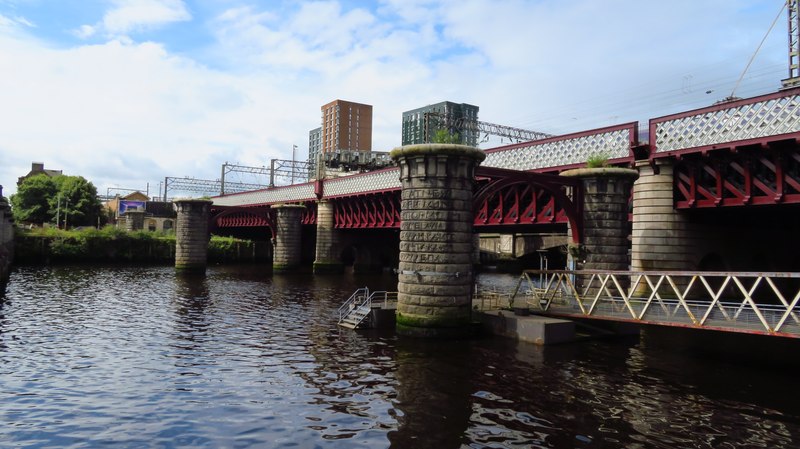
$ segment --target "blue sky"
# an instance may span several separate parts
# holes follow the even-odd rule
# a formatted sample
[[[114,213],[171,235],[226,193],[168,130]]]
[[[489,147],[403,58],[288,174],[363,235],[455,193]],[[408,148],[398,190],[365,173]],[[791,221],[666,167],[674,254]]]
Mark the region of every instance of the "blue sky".
[[[580,131],[706,106],[727,96],[783,4],[781,0],[571,0],[388,0],[374,1],[112,0],[0,0],[0,180],[6,195],[15,192],[16,178],[28,172],[32,160],[91,180],[102,194],[110,188],[150,189],[153,195],[166,175],[216,179],[224,162],[263,166],[272,158],[291,159],[293,145],[298,145],[297,159],[306,158],[308,131],[320,125],[320,106],[337,98],[374,105],[373,150],[387,151],[400,144],[401,112],[446,99],[480,106],[480,120],[557,134]],[[767,39],[735,95],[745,97],[776,91],[788,73],[785,12]],[[484,148],[502,143],[494,138]]]

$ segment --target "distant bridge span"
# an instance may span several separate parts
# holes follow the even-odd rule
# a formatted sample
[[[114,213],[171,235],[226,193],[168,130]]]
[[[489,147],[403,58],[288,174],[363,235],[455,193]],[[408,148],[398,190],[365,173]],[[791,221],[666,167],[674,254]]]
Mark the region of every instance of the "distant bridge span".
[[[576,187],[575,181],[555,176],[559,171],[582,166],[589,157],[602,153],[608,156],[612,164],[633,164],[633,149],[639,129],[635,122],[621,125],[486,150],[487,158],[475,173],[481,193],[476,197],[474,226],[484,228],[527,225],[558,225],[562,227],[571,220],[578,225],[579,210],[570,204],[564,192],[564,187]],[[274,204],[298,203],[307,205],[303,218],[303,224],[314,224],[316,220],[316,202],[322,200],[335,202],[334,227],[338,229],[379,228],[400,228],[400,182],[398,168],[391,168],[366,173],[293,185],[213,197],[214,227],[231,227],[270,226],[269,213],[263,212]]]

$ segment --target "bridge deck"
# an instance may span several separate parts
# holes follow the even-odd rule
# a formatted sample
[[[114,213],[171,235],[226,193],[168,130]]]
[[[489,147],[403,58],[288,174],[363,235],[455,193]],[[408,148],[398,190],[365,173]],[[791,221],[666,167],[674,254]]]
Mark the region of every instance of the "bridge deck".
[[[487,157],[482,165],[488,167],[529,171],[576,167],[584,163],[589,156],[603,153],[613,161],[633,160],[631,146],[636,140],[638,129],[636,122],[620,125],[486,150]],[[323,180],[319,186],[312,182],[212,197],[215,206],[255,206],[286,202],[298,202],[314,200],[318,197],[329,199],[383,192],[400,190],[399,169],[389,168],[382,170]]]

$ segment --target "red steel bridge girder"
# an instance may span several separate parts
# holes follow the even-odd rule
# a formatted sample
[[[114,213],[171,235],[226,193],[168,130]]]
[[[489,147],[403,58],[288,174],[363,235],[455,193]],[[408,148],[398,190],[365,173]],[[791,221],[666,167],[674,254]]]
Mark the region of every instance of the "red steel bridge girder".
[[[240,227],[268,227],[274,239],[275,235],[275,212],[269,205],[263,206],[239,207],[232,207],[228,206],[218,207],[212,207],[211,214],[211,229],[219,228]],[[303,203],[306,207],[301,216],[301,224],[316,224],[317,208],[316,202],[309,201]]]
[[[334,229],[390,228],[400,228],[400,190],[370,194],[337,198],[334,202]]]
[[[553,195],[548,192],[526,184],[513,184],[500,191],[495,192],[485,198],[478,204],[473,225],[480,227],[484,225],[504,225],[568,223],[567,217],[563,209],[557,204]]]
[[[787,204],[800,204],[800,151],[795,141],[783,141],[767,145],[755,145],[683,155],[676,163],[675,172],[675,189],[676,207],[680,209],[703,208],[726,206],[766,205]]]
[[[580,227],[579,209],[574,206],[567,196],[565,187],[576,188],[577,184],[573,180],[552,175],[496,169],[486,170],[480,169],[478,190],[474,202],[475,213],[473,223],[476,228],[504,226],[566,224],[572,221],[576,230]],[[334,229],[400,228],[401,218],[401,190],[388,190],[360,195],[334,198]],[[212,227],[250,227],[265,226],[274,229],[274,212],[268,204],[254,207],[224,207],[212,208]],[[317,208],[315,201],[304,202],[306,208],[301,219],[304,225],[316,224]],[[579,240],[580,232],[573,232],[574,238]],[[532,183],[531,178],[539,180]]]
[[[488,167],[477,167],[475,176],[488,179],[478,190],[474,200],[476,216],[473,223],[478,227],[482,225],[502,225],[570,223],[574,242],[582,242],[583,219],[582,215],[583,187],[580,180],[551,174],[524,172]],[[568,193],[568,189],[573,194],[571,199]]]

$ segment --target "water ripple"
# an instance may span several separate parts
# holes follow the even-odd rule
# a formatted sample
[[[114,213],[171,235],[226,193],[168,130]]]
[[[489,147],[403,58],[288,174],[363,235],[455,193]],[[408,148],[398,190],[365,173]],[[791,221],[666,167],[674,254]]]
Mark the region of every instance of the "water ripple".
[[[597,342],[542,348],[501,339],[433,342],[403,339],[387,332],[354,332],[336,327],[333,315],[339,302],[360,286],[393,281],[382,278],[273,276],[254,268],[212,267],[206,276],[177,276],[171,267],[52,267],[16,269],[0,305],[0,444],[15,447],[300,447],[434,447],[438,448],[597,447],[799,447],[800,415],[796,408],[777,409],[758,403],[753,385],[744,397],[734,388],[723,396],[708,393],[711,382],[686,375],[638,345]],[[792,391],[792,377],[771,378],[777,390]],[[717,366],[709,363],[707,376],[715,379]]]

